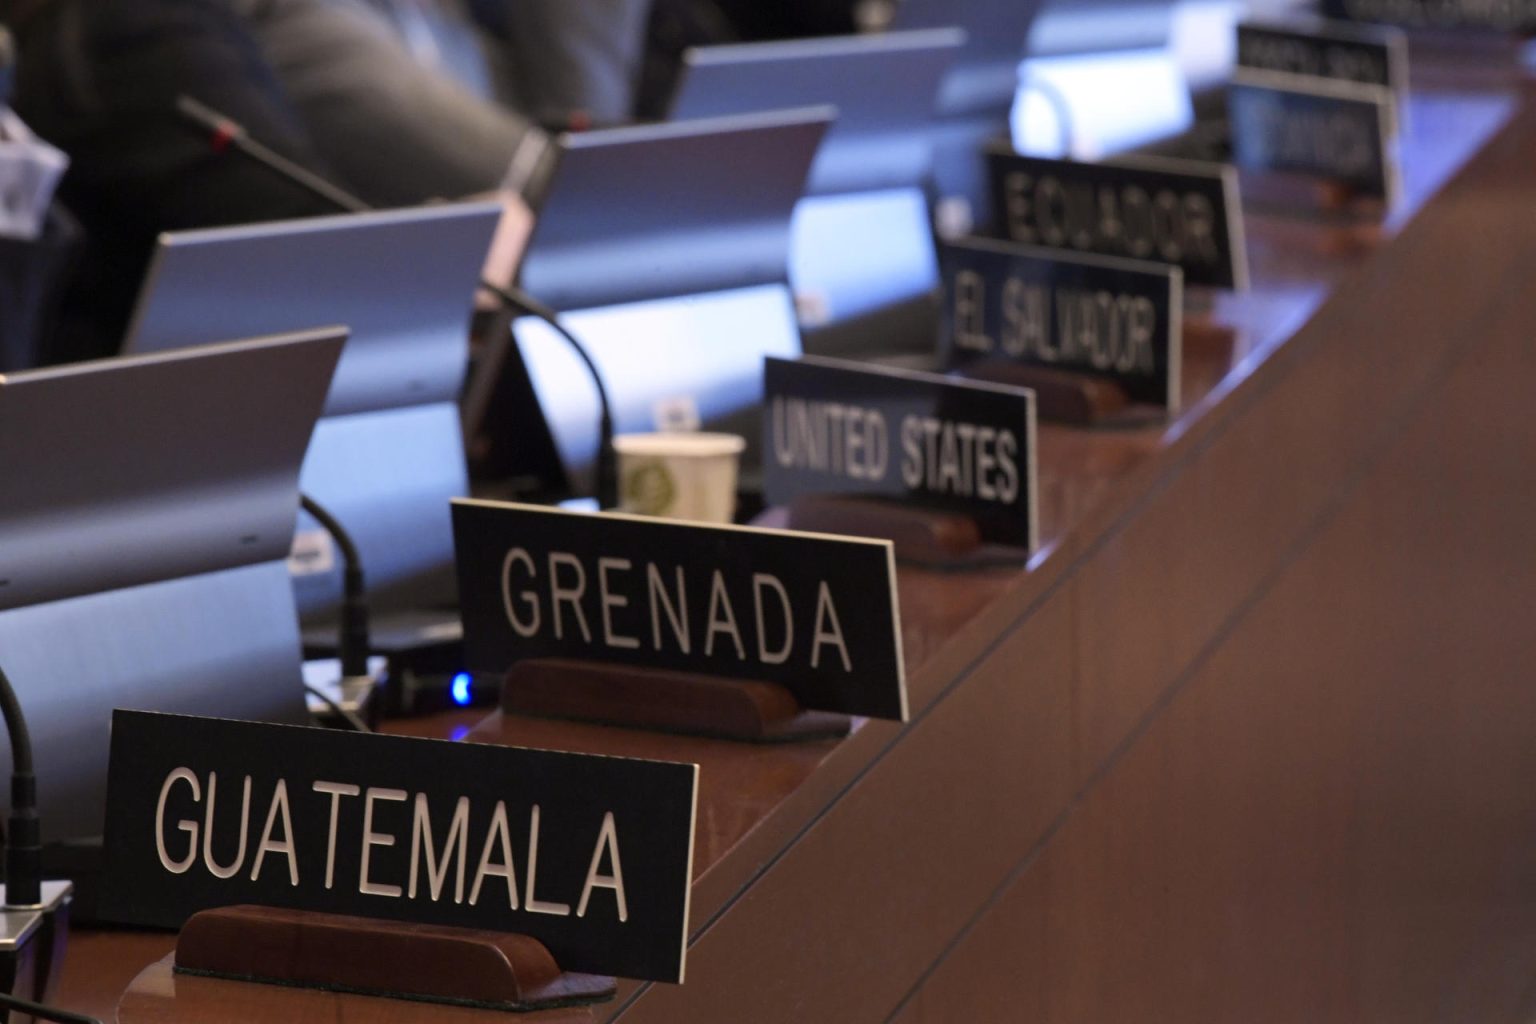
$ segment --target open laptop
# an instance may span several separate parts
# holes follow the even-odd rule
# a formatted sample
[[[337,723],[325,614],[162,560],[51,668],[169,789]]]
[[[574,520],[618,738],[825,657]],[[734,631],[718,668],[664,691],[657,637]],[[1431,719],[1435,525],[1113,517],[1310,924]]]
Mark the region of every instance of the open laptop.
[[[457,403],[467,363],[469,324],[476,284],[502,209],[495,203],[464,203],[165,234],[161,238],[124,348],[129,352],[162,351],[214,338],[235,338],[335,323],[352,331],[304,464],[301,488],[335,515],[352,535],[361,552],[373,607],[384,610],[451,605],[454,596],[449,500],[469,493]],[[317,570],[294,577],[299,606],[308,618],[323,614],[337,603],[341,587],[341,560],[320,558]],[[304,534],[314,536],[317,527],[302,516]]]
[[[938,270],[924,189],[931,167],[930,126],[940,85],[965,36],[957,28],[870,35],[708,47],[689,50],[670,114],[675,121],[825,103],[836,107],[837,115],[812,168],[805,197],[795,209],[789,272],[808,353],[852,356],[898,350],[931,351],[937,315]]]
[[[105,795],[110,716],[115,707],[295,723],[306,722],[296,614],[286,564],[297,509],[299,470],[345,340],[345,329],[333,328],[265,339],[189,348],[175,352],[74,364],[0,376],[0,572],[0,662],[13,683],[32,733],[45,844],[100,836]]]
[[[677,399],[694,404],[704,426],[754,437],[764,355],[792,358],[802,350],[787,279],[790,220],[833,112],[822,108],[597,131],[563,137],[551,187],[520,269],[520,286],[556,311],[593,356],[608,389],[618,432],[655,430],[657,404]],[[590,494],[598,435],[598,401],[590,376],[570,348],[544,322],[524,317],[513,324],[514,343],[504,340],[478,370],[466,404],[466,420],[485,423],[486,433],[515,440],[509,448],[526,462],[498,467],[503,472],[553,472],[571,493]],[[539,417],[519,396],[535,396]]]

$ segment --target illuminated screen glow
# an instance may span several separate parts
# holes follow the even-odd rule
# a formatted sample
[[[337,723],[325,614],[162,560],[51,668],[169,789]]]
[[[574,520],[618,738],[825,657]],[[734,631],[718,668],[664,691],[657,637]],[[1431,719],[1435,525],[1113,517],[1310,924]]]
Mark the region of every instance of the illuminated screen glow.
[[[793,220],[790,275],[794,292],[801,301],[807,327],[853,318],[913,299],[934,289],[939,279],[925,197],[917,188],[851,194],[808,197],[798,204]]]
[[[621,433],[654,431],[654,407],[659,400],[681,397],[692,398],[706,427],[737,428],[755,445],[757,432],[753,417],[761,399],[763,357],[797,358],[802,347],[787,286],[775,284],[562,313],[561,321],[585,345],[600,370],[612,404],[616,431]],[[514,324],[514,334],[563,464],[574,488],[585,489],[599,434],[597,393],[577,354],[545,322],[525,317]]]
[[[1071,138],[1073,157],[1089,160],[1131,148],[1187,130],[1193,123],[1193,109],[1187,86],[1178,67],[1166,51],[1160,49],[1036,58],[1022,64],[1023,83],[1017,96],[1012,119],[1014,146],[1021,153],[1040,156],[1067,155],[1066,139]],[[1062,125],[1062,113],[1042,90],[1050,90],[1064,99],[1070,124]]]

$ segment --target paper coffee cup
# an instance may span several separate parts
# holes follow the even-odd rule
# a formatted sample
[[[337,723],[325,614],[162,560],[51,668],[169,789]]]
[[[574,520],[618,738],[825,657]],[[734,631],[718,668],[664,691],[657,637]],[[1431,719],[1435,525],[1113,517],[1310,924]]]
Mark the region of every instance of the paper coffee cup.
[[[726,524],[733,521],[739,460],[747,442],[737,435],[712,433],[655,433],[619,435],[613,440],[619,463],[620,510],[636,514]]]

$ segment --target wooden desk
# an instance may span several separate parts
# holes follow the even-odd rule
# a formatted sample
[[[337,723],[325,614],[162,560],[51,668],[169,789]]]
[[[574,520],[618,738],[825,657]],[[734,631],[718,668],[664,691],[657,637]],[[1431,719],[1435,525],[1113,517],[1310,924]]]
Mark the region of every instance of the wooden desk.
[[[901,602],[913,708],[909,726],[865,722],[845,741],[763,749],[568,724],[516,721],[481,726],[515,743],[699,761],[703,769],[687,985],[622,984],[617,1002],[528,1021],[758,1022],[1269,1021],[1528,1020],[1536,1006],[1536,638],[1531,609],[1536,583],[1536,109],[1524,106],[1450,186],[1429,198],[1457,161],[1448,140],[1494,129],[1498,105],[1462,91],[1470,79],[1441,75],[1441,92],[1416,98],[1407,179],[1410,209],[1395,216],[1379,249],[1340,245],[1336,230],[1291,219],[1253,218],[1254,291],[1216,299],[1212,318],[1238,329],[1234,344],[1197,346],[1186,357],[1187,410],[1168,426],[1114,433],[1045,428],[1041,452],[1044,548],[1026,571],[901,574]],[[104,1015],[135,972],[171,947],[166,936],[77,935],[60,1000]],[[482,1014],[284,993],[284,1019],[487,1019]],[[461,715],[418,724],[449,736],[471,724]]]

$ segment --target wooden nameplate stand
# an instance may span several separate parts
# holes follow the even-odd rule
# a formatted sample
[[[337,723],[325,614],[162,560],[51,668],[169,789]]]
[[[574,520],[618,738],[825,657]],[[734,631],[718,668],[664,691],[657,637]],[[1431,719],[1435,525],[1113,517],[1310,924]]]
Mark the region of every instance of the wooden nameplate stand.
[[[1378,197],[1364,195],[1352,186],[1341,182],[1326,181],[1315,184],[1316,203],[1326,216],[1339,218],[1339,222],[1330,224],[1321,241],[1321,248],[1325,255],[1347,255],[1369,251],[1379,246],[1384,237],[1383,222],[1388,211],[1385,201]]]
[[[1155,406],[1133,404],[1123,388],[1114,381],[1064,370],[994,359],[981,361],[963,367],[960,372],[969,378],[1008,385],[1027,387],[1035,391],[1037,414],[1041,420],[1076,426],[1140,426],[1167,415],[1166,410]],[[1186,357],[1210,357],[1230,354],[1236,340],[1236,331],[1231,326],[1216,322],[1204,308],[1192,312],[1186,308],[1182,321],[1180,338]]]
[[[899,560],[925,565],[945,565],[963,561],[974,556],[982,547],[979,526],[971,517],[877,499],[837,495],[807,495],[795,499],[775,517],[774,526],[799,531],[891,540]]]
[[[1040,419],[1077,426],[1090,426],[1102,424],[1125,413],[1131,404],[1123,388],[1113,381],[1088,375],[1047,367],[1024,364],[1002,359],[989,359],[967,365],[960,370],[963,376],[982,381],[1031,388],[1036,394],[1036,412]]]
[[[979,524],[971,517],[873,497],[850,495],[807,495],[794,499],[789,505],[770,507],[752,521],[758,526],[892,541],[897,560],[929,569],[950,570],[1022,565],[1031,553],[1023,547],[986,542],[982,539]]]
[[[596,1003],[614,998],[615,978],[563,972],[542,943],[528,936],[440,926],[403,923],[257,906],[233,906],[194,914],[181,931],[175,953],[176,974],[517,1012]]]
[[[583,721],[606,725],[759,743],[776,743],[844,737],[852,725],[848,715],[804,710],[788,688],[772,683],[661,669],[642,668],[583,659],[535,658],[516,662],[506,675],[502,693],[501,709],[508,714]]]
[[[1263,215],[1298,220],[1312,230],[1299,241],[1311,247],[1321,256],[1331,258],[1346,257],[1371,251],[1384,239],[1383,222],[1389,211],[1382,198],[1365,195],[1353,186],[1341,182],[1276,171],[1246,173],[1242,184],[1244,200]]]

